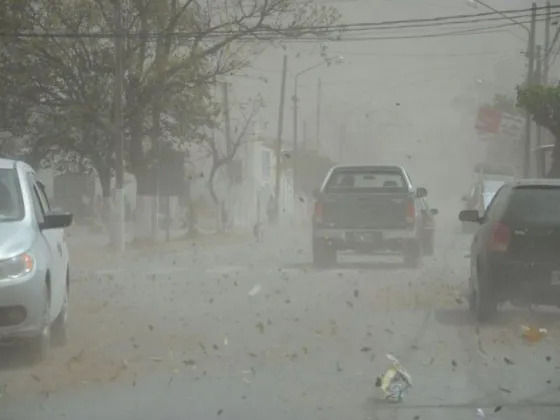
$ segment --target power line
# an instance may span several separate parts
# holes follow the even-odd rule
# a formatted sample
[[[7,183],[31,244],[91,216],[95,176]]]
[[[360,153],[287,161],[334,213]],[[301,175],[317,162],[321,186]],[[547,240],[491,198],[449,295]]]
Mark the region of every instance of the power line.
[[[443,16],[432,18],[400,20],[331,25],[327,26],[299,26],[283,29],[276,29],[264,26],[253,30],[239,30],[229,31],[219,30],[215,31],[173,32],[138,32],[122,34],[126,38],[135,38],[179,37],[184,38],[237,36],[242,37],[255,37],[261,34],[270,34],[276,37],[280,35],[299,36],[298,32],[334,32],[338,30],[346,32],[353,32],[376,29],[402,29],[418,27],[427,27],[444,25],[472,23],[509,19],[511,16],[502,17],[499,13],[525,14],[529,15],[532,9],[518,9],[499,12],[488,12],[476,14],[467,14]],[[116,33],[96,32],[83,33],[77,32],[0,32],[0,37],[7,38],[80,38],[111,39],[116,37]],[[545,7],[538,7],[537,10],[547,9]],[[560,9],[560,5],[550,7]],[[539,17],[547,13],[537,13]],[[519,18],[524,15],[514,17]]]
[[[504,32],[502,28],[504,28],[518,25],[515,23],[504,23],[504,24],[460,30],[422,34],[388,36],[349,37],[317,37],[312,39],[310,38],[294,38],[289,41],[302,42],[314,42],[318,41],[333,42],[375,41],[376,40],[403,40],[412,39],[435,38],[456,36],[469,35],[473,35]],[[544,19],[536,19],[537,22],[546,20]],[[530,23],[530,21],[523,21],[520,23]]]
[[[391,57],[459,57],[482,56],[504,55],[519,54],[523,54],[523,52],[518,50],[506,51],[487,51],[463,53],[388,53],[368,52],[346,51],[333,52],[334,55],[339,54],[343,56],[368,56]]]
[[[476,14],[472,14],[452,15],[429,18],[398,20],[374,22],[365,22],[349,24],[344,24],[320,27],[316,28],[323,29],[331,28],[340,29],[366,27],[368,28],[398,25],[406,25],[411,27],[415,24],[425,24],[446,23],[450,24],[480,22],[500,20],[509,20],[513,18],[531,17],[532,9],[509,10],[501,13],[511,13],[520,14],[517,16],[504,16],[496,12],[487,12]],[[537,9],[537,16],[546,16],[548,12],[544,6]],[[560,8],[560,5],[550,7],[555,9]],[[458,19],[464,19],[457,22]],[[556,14],[560,12],[553,12]]]
[[[463,66],[456,63],[452,64],[454,65],[444,66],[440,66],[429,69],[423,69],[420,71],[412,71],[408,70],[395,75],[398,79],[404,79],[408,80],[408,76],[434,76],[439,79],[443,75],[448,75],[449,70],[453,70]],[[325,86],[359,86],[363,89],[373,86],[380,85],[379,81],[374,81],[370,83],[353,79],[354,80],[336,81],[331,82],[323,80],[322,83]],[[304,88],[314,88],[315,84],[310,83],[308,84],[300,84],[299,87]],[[491,61],[495,64],[499,63],[503,60],[500,59]],[[404,86],[408,86],[401,83],[395,87]],[[431,77],[427,80],[432,81]],[[380,86],[384,89],[386,86]]]
[[[458,21],[442,21],[409,24],[389,25],[382,25],[372,24],[369,26],[358,24],[348,25],[348,27],[341,30],[342,33],[353,33],[370,31],[389,30],[397,30],[419,28],[430,28],[442,26],[461,25],[471,23],[476,23],[496,21],[504,20],[504,17],[491,17],[493,18],[481,19],[474,19]],[[538,17],[543,17],[546,19],[547,13],[541,13],[535,15]],[[551,17],[560,17],[560,12],[551,13]],[[332,32],[335,32],[331,30],[320,30],[327,33]],[[518,25],[519,20],[518,19],[514,25]],[[544,20],[543,18],[538,20]]]

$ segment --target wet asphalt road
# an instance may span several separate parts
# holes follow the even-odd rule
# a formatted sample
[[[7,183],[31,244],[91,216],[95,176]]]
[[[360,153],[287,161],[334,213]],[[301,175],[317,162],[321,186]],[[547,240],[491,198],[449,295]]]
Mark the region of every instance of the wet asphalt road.
[[[63,349],[54,352],[41,366],[27,366],[15,350],[3,353],[0,380],[5,386],[0,403],[0,420],[109,419],[300,419],[475,419],[476,408],[482,408],[490,419],[559,419],[559,415],[560,315],[552,310],[529,311],[506,309],[493,325],[478,328],[469,321],[465,299],[468,237],[460,234],[455,220],[440,218],[436,256],[425,259],[420,269],[404,269],[398,256],[378,257],[343,256],[338,267],[320,272],[310,266],[309,232],[271,232],[263,247],[243,244],[184,253],[130,264],[121,271],[108,271],[76,283],[73,288],[71,342]],[[397,356],[413,377],[413,387],[400,405],[383,402],[372,383],[389,365],[385,355],[389,351]],[[525,344],[519,334],[519,325],[530,322],[549,329],[549,337],[534,346]],[[259,284],[261,289],[254,297],[248,294]]]

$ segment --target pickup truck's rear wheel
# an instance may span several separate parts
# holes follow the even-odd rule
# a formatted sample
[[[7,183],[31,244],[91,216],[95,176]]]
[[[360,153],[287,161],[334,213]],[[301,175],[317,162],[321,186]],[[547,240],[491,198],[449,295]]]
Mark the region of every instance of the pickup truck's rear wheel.
[[[313,262],[315,266],[320,267],[325,267],[331,265],[336,264],[337,257],[337,253],[336,248],[329,244],[325,241],[315,240],[312,245],[313,251]]]
[[[429,256],[433,256],[434,254],[434,238],[433,234],[431,234],[425,233],[422,241],[421,250],[423,255]]]
[[[420,265],[422,252],[421,247],[417,241],[409,241],[403,245],[403,254],[404,264],[408,267],[414,268]]]

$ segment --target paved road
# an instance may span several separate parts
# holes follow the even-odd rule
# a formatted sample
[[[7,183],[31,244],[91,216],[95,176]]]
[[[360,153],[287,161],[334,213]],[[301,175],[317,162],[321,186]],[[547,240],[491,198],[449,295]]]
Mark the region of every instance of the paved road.
[[[74,284],[71,343],[40,366],[28,367],[16,351],[9,351],[0,358],[6,369],[0,373],[0,381],[5,384],[0,410],[1,420],[100,419],[268,418],[272,420],[301,418],[314,419],[474,419],[476,408],[482,408],[490,419],[558,419],[559,359],[560,316],[552,311],[535,313],[507,310],[494,325],[477,329],[468,319],[464,299],[468,238],[457,233],[459,225],[442,213],[440,220],[436,257],[425,260],[421,270],[404,269],[398,257],[343,257],[337,268],[318,272],[309,265],[310,255],[306,232],[276,232],[265,246],[237,245],[198,252],[196,259],[192,251],[139,263],[123,272],[108,273]],[[394,353],[411,374],[414,386],[401,404],[384,403],[372,383],[388,366],[386,352]],[[530,321],[550,329],[547,339],[531,347],[519,338],[519,325]],[[258,284],[260,292],[250,296]]]

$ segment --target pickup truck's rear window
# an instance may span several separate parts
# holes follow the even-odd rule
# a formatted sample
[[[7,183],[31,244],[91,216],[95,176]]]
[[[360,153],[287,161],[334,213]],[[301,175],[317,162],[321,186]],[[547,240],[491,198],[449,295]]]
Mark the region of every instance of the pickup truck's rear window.
[[[396,169],[362,168],[343,168],[334,170],[327,182],[325,189],[326,192],[362,191],[365,192],[406,192],[408,189],[406,182],[400,170]]]

